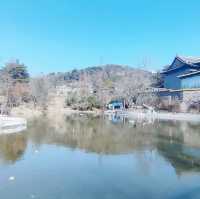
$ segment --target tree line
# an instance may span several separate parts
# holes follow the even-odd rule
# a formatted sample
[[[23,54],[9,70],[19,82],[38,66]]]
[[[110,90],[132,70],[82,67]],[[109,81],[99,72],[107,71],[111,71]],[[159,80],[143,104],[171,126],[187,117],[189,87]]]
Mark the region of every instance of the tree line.
[[[65,106],[69,106],[78,109],[82,109],[103,108],[110,100],[117,99],[125,99],[128,104],[135,103],[140,104],[145,102],[155,101],[155,96],[150,95],[145,92],[148,88],[163,83],[159,75],[159,74],[154,75],[150,72],[125,66],[117,65],[110,65],[91,67],[79,70],[74,69],[70,72],[62,73],[52,73],[35,77],[31,77],[25,64],[19,62],[19,60],[15,60],[7,63],[0,69],[0,84],[1,88],[0,95],[0,110],[1,114],[8,114],[12,108],[20,105],[24,103],[32,103],[35,107],[39,106],[44,110],[48,108],[50,95],[55,95],[59,87],[64,86],[66,93],[61,96],[65,98]]]

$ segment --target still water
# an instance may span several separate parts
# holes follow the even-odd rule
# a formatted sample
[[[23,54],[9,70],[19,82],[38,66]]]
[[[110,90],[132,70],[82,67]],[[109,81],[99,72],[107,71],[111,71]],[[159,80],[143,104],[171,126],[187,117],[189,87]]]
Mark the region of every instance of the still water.
[[[110,120],[106,118],[76,117],[71,117],[59,118],[55,117],[54,120],[41,119],[31,122],[26,130],[20,133],[5,135],[0,135],[0,199],[27,199],[31,198],[40,199],[106,199],[161,198],[190,198],[195,199],[200,198],[200,124],[172,122],[141,122],[134,124],[126,119],[121,119]]]

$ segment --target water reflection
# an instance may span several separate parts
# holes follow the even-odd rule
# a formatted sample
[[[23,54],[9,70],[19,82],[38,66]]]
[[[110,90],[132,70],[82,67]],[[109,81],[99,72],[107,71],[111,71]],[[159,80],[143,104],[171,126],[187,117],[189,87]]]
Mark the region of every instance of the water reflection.
[[[197,124],[174,122],[155,122],[152,124],[142,122],[133,125],[126,119],[118,120],[121,122],[115,122],[111,121],[106,118],[97,118],[85,116],[81,117],[73,116],[75,117],[63,117],[52,121],[48,119],[42,119],[33,121],[26,132],[20,134],[6,135],[0,136],[0,156],[1,162],[8,163],[13,163],[22,157],[27,147],[27,141],[38,147],[45,144],[54,145],[58,145],[70,148],[77,148],[85,151],[104,155],[109,154],[115,155],[118,154],[127,154],[134,153],[138,154],[156,151],[174,167],[177,173],[181,174],[186,171],[200,171],[200,138],[199,125]],[[143,165],[147,165],[146,156],[143,156]],[[142,156],[137,156],[141,159]]]
[[[10,134],[0,135],[0,162],[4,164],[11,164],[20,159],[23,155],[26,149],[27,145],[27,140],[25,135],[20,133],[21,134]]]
[[[29,138],[36,144],[52,144],[61,145],[73,148],[77,148],[92,152],[104,154],[112,154],[129,153],[135,150],[141,150],[147,147],[147,148],[154,147],[152,143],[154,142],[153,138],[153,134],[147,132],[143,129],[139,127],[135,128],[124,123],[118,123],[114,124],[107,119],[99,118],[91,118],[83,117],[79,118],[75,117],[66,117],[65,120],[55,124],[46,120],[40,121],[41,122],[35,121],[31,126],[28,132]]]
[[[186,172],[199,172],[200,170],[200,149],[192,151],[190,147],[188,147],[184,146],[179,143],[171,143],[171,144],[164,142],[159,142],[157,145],[158,150],[160,154],[168,160],[175,169],[177,174],[179,174],[179,175]],[[195,154],[195,151],[198,152],[199,156],[198,158]]]

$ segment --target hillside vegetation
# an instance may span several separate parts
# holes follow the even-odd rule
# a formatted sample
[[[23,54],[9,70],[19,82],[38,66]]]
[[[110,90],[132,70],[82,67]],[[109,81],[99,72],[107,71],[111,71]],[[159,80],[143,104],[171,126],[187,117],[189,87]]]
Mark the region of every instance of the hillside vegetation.
[[[151,72],[126,66],[118,65],[109,65],[90,67],[78,70],[75,69],[71,71],[63,73],[58,72],[36,77],[30,77],[27,68],[24,64],[20,64],[18,60],[14,62],[11,62],[2,67],[0,74],[1,86],[1,112],[3,107],[10,108],[18,106],[25,103],[30,103],[34,104],[34,107],[40,106],[45,110],[50,106],[55,104],[55,101],[62,101],[64,107],[71,107],[75,109],[82,109],[103,108],[111,99],[124,99],[128,103],[137,103],[139,93],[144,92],[147,88],[151,87],[154,82],[154,77]]]
[[[101,107],[113,99],[124,99],[129,103],[137,101],[138,94],[144,91],[148,88],[152,86],[154,79],[152,73],[143,70],[131,68],[132,67],[117,65],[107,65],[103,66],[91,67],[79,70],[72,70],[71,72],[63,73],[49,74],[47,77],[48,81],[55,84],[51,86],[53,86],[59,92],[60,88],[60,94],[67,94],[66,99],[66,103],[67,105],[84,103],[85,101],[89,101],[89,104],[94,105]]]

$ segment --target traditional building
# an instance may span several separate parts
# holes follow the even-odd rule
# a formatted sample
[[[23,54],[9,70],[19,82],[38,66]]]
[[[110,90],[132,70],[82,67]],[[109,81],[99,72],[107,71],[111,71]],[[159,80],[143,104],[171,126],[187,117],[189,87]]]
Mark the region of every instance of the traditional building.
[[[174,60],[171,65],[164,69],[162,73],[164,76],[164,88],[172,90],[188,89],[195,88],[200,88],[200,58],[186,57],[176,56]]]
[[[171,65],[170,65],[166,67],[165,68],[162,73],[164,80],[164,88],[158,90],[158,96],[162,98],[163,99],[170,100],[170,101],[175,99],[180,100],[186,102],[199,102],[200,100],[200,58],[188,57],[176,56]]]
[[[181,82],[181,89],[199,89],[200,87],[200,71],[195,71],[197,72],[193,72],[186,74],[185,74],[178,76]]]

